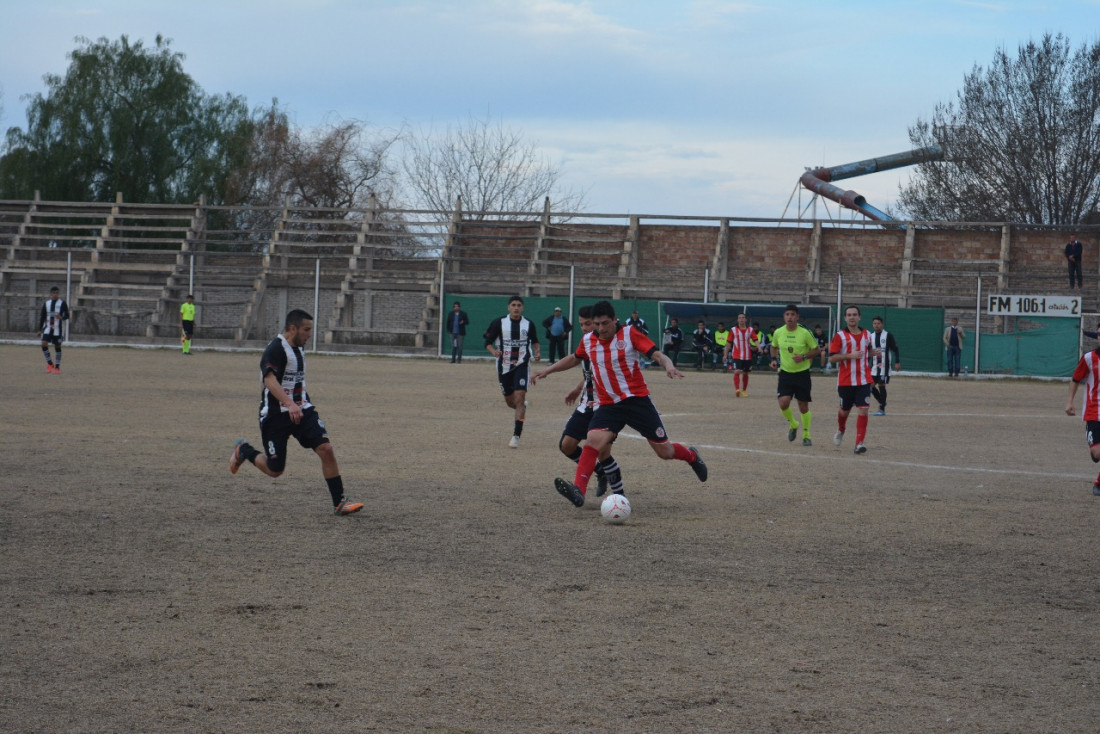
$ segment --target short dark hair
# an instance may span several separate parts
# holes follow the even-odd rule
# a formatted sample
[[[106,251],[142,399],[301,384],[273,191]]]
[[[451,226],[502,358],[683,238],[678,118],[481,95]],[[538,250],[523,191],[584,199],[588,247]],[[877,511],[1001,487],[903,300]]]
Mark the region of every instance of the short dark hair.
[[[717,325],[721,327],[721,326],[725,326],[724,322],[719,321]]]
[[[793,311],[796,313],[800,313],[799,309],[797,304],[787,304],[785,307],[784,312],[789,311]]]
[[[294,309],[287,314],[284,326],[284,330],[288,329],[292,326],[300,326],[302,322],[306,320],[313,321],[313,316],[301,309]]]
[[[852,304],[854,305],[849,305],[845,307],[845,312],[850,309],[854,309],[857,311],[857,315],[862,315],[861,310],[859,306]]]
[[[187,294],[186,298],[191,299],[195,298],[194,297],[194,295],[189,293],[190,294]]]
[[[460,306],[460,302],[458,301],[454,301],[453,304],[453,306]]]
[[[52,287],[51,287],[50,291],[51,293],[55,292],[59,292],[59,288],[56,286]]]
[[[508,302],[509,306],[512,302],[517,302],[517,301],[523,304],[524,302],[522,297],[518,295],[513,295],[515,296],[510,297]]]
[[[578,312],[578,317],[588,319],[592,317],[592,306],[590,305],[579,307]]]
[[[884,319],[881,315],[877,315],[872,318],[872,321],[880,321],[884,323]]]
[[[594,303],[592,307],[592,317],[594,318],[602,316],[606,316],[614,319],[616,316],[613,305],[608,301],[605,300]]]

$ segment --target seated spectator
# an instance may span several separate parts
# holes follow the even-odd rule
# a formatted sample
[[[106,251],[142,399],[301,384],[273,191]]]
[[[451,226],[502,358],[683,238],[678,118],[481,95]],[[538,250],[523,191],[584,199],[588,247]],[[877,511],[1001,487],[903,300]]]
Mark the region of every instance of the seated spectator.
[[[703,320],[698,320],[696,329],[692,335],[692,346],[697,351],[696,370],[702,370],[705,359],[709,356],[713,359],[715,352],[715,344],[711,332],[707,329]]]

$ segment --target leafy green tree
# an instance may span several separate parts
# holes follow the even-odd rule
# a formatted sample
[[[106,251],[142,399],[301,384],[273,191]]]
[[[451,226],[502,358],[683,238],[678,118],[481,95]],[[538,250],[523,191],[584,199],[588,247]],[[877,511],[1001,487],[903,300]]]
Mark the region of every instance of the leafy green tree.
[[[197,200],[201,194],[214,204],[224,201],[224,182],[229,171],[246,163],[254,124],[243,97],[207,95],[183,69],[184,56],[171,50],[169,41],[158,35],[152,49],[123,35],[118,41],[77,39],[78,47],[68,55],[71,63],[64,75],[46,74],[47,93],[32,96],[27,109],[27,129],[12,128],[7,131],[4,155],[0,159],[0,198],[31,198],[37,189],[45,199],[85,201],[112,201],[118,191],[129,202],[181,203]]]
[[[908,219],[936,221],[1003,221],[1036,224],[1073,225],[1095,220],[1100,202],[1100,41],[1072,50],[1067,37],[1047,34],[1039,41],[1022,44],[1014,57],[999,49],[988,69],[975,65],[953,103],[937,105],[930,121],[920,120],[908,132],[916,147],[942,144],[946,154],[945,160],[920,164],[909,184],[901,187],[899,205]]]

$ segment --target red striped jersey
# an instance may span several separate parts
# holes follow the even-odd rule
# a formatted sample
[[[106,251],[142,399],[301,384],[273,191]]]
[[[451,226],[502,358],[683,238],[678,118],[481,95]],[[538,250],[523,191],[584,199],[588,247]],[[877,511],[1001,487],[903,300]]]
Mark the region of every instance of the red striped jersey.
[[[853,359],[841,361],[835,364],[838,370],[838,386],[859,386],[873,383],[868,354],[870,347],[870,332],[863,328],[858,335],[854,335],[846,329],[836,333],[831,342],[829,348],[829,354],[844,354],[862,351],[864,355],[859,359]]]
[[[1082,356],[1074,372],[1072,379],[1077,383],[1084,384],[1085,388],[1081,409],[1081,413],[1084,421],[1095,421],[1100,420],[1100,388],[1098,376],[1100,369],[1100,350],[1094,349]]]
[[[736,326],[731,329],[728,342],[729,348],[729,358],[737,360],[752,360],[751,343],[756,337],[756,332],[750,327],[741,328]]]
[[[650,394],[642,373],[641,358],[657,348],[654,342],[637,328],[630,326],[621,327],[609,341],[599,339],[595,331],[583,336],[574,354],[579,359],[588,359],[591,364],[597,399],[600,405],[609,405],[630,397],[642,397]]]

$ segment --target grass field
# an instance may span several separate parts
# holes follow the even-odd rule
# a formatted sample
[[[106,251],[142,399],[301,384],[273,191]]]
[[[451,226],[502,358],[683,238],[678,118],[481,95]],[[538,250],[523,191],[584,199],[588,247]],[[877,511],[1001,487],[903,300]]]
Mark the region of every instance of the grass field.
[[[682,462],[661,462],[639,437],[625,432],[614,447],[635,512],[623,527],[601,523],[594,498],[576,510],[552,490],[552,479],[573,473],[555,445],[570,410],[561,401],[580,374],[556,375],[534,387],[522,447],[510,451],[511,422],[490,364],[322,355],[309,357],[309,389],[332,436],[349,496],[368,505],[358,516],[333,518],[316,456],[293,445],[285,476],[273,481],[247,465],[231,477],[226,461],[237,436],[258,442],[259,354],[67,347],[62,375],[46,375],[38,347],[0,344],[7,403],[0,487],[0,730],[7,732],[930,732],[1092,732],[1100,719],[1100,578],[1097,561],[1099,504],[1080,418],[1064,416],[1066,383],[895,377],[888,417],[871,419],[867,455],[853,456],[851,435],[835,448],[835,379],[815,376],[813,447],[789,443],[774,401],[774,376],[753,374],[749,397],[736,400],[727,375],[689,372],[680,382],[646,373],[672,439],[699,447],[711,470],[705,485]]]

